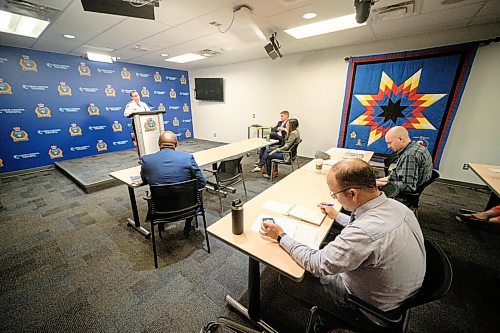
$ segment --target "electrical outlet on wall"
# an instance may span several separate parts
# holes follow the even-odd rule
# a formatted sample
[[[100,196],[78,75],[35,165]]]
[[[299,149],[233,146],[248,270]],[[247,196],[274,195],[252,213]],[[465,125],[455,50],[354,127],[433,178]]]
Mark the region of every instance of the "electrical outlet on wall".
[[[213,137],[216,137],[216,133],[214,131]]]
[[[469,164],[465,163],[463,165],[463,170],[469,170],[469,166],[470,168]]]
[[[252,114],[252,118],[255,118],[255,114]]]

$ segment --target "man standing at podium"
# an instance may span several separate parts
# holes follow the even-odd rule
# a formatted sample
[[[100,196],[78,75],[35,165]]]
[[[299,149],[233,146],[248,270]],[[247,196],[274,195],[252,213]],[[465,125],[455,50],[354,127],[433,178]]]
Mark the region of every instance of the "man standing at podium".
[[[138,92],[136,90],[132,90],[130,93],[130,97],[133,99],[125,106],[124,117],[128,117],[135,113],[141,112],[150,111],[150,109],[148,105],[140,100],[140,96]],[[134,126],[134,122],[132,120],[132,131],[131,136],[135,147],[137,147],[136,131]],[[138,152],[139,154],[139,149]]]
[[[150,109],[148,105],[140,100],[140,96],[138,92],[136,90],[132,90],[130,93],[130,97],[133,99],[125,106],[124,116],[127,117],[134,113],[141,112],[150,111]]]

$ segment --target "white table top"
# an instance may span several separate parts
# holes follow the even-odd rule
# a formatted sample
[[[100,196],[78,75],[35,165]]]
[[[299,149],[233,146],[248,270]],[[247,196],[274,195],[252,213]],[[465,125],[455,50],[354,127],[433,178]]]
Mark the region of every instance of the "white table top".
[[[251,138],[221,146],[193,153],[193,155],[198,165],[201,166],[213,163],[233,156],[243,154],[249,151],[273,144],[279,142],[276,140],[267,141],[263,138]],[[109,174],[112,177],[121,181],[131,187],[139,187],[143,185],[141,180],[139,179],[141,166],[137,166],[113,172]],[[132,182],[132,177],[139,180]]]
[[[473,163],[469,163],[470,168],[483,180],[498,197],[500,197],[500,166],[481,164]]]
[[[285,202],[296,204],[306,208],[317,209],[317,204],[321,202],[330,202],[335,204],[335,209],[339,210],[341,207],[339,203],[331,198],[329,189],[327,185],[325,172],[310,172],[315,169],[315,160],[313,160],[301,168],[290,174],[272,186],[244,204],[244,232],[240,235],[232,235],[232,223],[231,214],[227,215],[207,228],[208,232],[215,237],[236,248],[247,255],[267,265],[272,267],[298,281],[302,279],[305,271],[276,243],[264,239],[256,232],[250,229],[261,213],[270,216],[281,216],[277,213],[267,210],[261,206],[269,200],[284,202],[288,199],[296,202]],[[325,238],[333,222],[330,218],[326,217],[319,227],[318,245]],[[333,157],[333,152],[343,156],[348,152],[358,152],[363,154],[365,160],[369,160],[374,152],[357,151],[333,148],[327,152]],[[317,227],[311,224],[297,220],[297,223]]]

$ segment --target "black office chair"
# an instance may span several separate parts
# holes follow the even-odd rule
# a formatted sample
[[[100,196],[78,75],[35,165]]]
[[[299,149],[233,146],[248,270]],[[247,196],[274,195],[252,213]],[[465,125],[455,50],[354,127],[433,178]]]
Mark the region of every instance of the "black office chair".
[[[417,191],[413,193],[401,192],[398,195],[398,199],[400,198],[402,202],[406,205],[412,210],[418,218],[418,214],[419,200],[421,195],[425,188],[427,187],[441,176],[437,170],[433,169],[431,177],[428,181],[421,185],[417,187]]]
[[[373,166],[373,167],[376,171],[380,170],[384,172],[377,172],[377,178],[381,178],[384,177],[389,176],[390,172],[390,166],[397,161],[398,157],[399,157],[398,152],[393,152],[385,158],[383,162],[384,166],[383,167],[377,166]]]
[[[241,182],[243,186],[245,194],[245,198],[247,198],[247,192],[244,178],[241,163],[243,156],[241,156],[234,158],[220,161],[217,170],[207,169],[203,170],[212,173],[215,178],[215,182],[207,181],[208,188],[213,188],[213,191],[218,195],[220,203],[221,215],[224,209],[222,199],[226,197],[230,193],[234,193],[237,191],[233,186]]]
[[[283,154],[283,159],[272,159],[271,162],[271,170],[275,169],[274,168],[274,164],[279,165],[290,165],[292,169],[293,172],[294,168],[294,163],[295,161],[297,165],[297,169],[300,168],[299,160],[297,154],[298,147],[299,145],[302,141],[302,139],[300,139],[287,151],[283,151],[284,155]],[[271,172],[270,179],[271,183],[273,179],[273,172]]]
[[[359,309],[364,311],[374,316],[384,323],[386,327],[381,326],[372,330],[368,330],[350,325],[346,323],[342,322],[342,318],[337,318],[332,314],[316,306],[312,307],[306,332],[312,332],[315,315],[319,315],[327,317],[335,317],[335,321],[339,324],[340,328],[346,328],[358,332],[406,332],[408,324],[410,309],[439,299],[445,296],[451,286],[453,276],[452,267],[446,255],[439,245],[431,240],[425,240],[426,258],[426,273],[420,290],[412,297],[403,302],[397,309],[387,311],[383,311],[364,301],[352,295],[348,296],[347,301]]]
[[[148,213],[147,220],[151,225],[151,236],[153,251],[155,268],[158,268],[155,234],[154,227],[168,223],[180,221],[189,218],[194,218],[197,226],[197,216],[202,215],[208,251],[210,254],[210,249],[204,207],[203,208],[202,190],[197,189],[198,179],[193,179],[187,181],[169,184],[159,185],[150,185],[150,196],[148,192],[144,198],[148,204]]]

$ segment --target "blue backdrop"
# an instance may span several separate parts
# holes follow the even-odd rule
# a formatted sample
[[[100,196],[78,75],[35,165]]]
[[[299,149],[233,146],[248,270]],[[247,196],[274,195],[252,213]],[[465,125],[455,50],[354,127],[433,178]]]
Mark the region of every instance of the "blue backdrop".
[[[150,105],[151,109],[165,110],[164,119],[164,128],[178,134],[179,140],[193,137],[193,132],[189,88],[188,72],[184,71],[124,63],[115,63],[111,64],[88,61],[80,57],[10,47],[0,46],[0,173],[49,165],[57,161],[134,148],[130,137],[131,127],[131,120],[123,116],[125,105],[131,100],[129,94],[131,90],[137,90],[141,95],[141,100]]]

